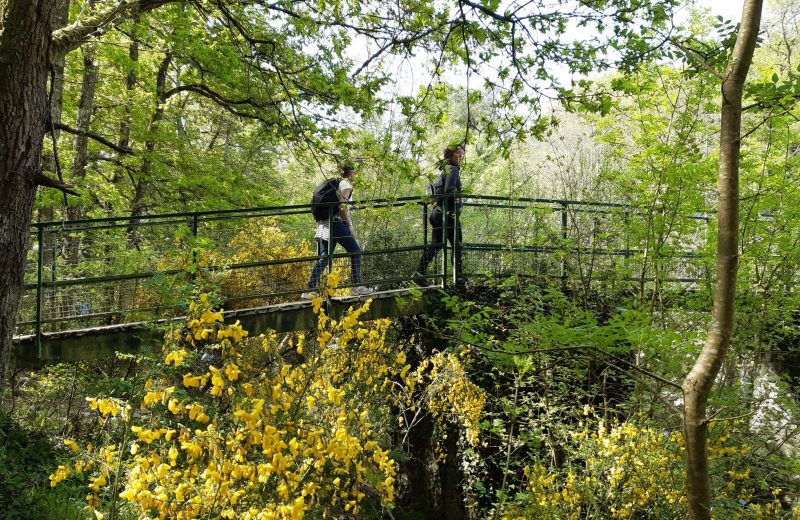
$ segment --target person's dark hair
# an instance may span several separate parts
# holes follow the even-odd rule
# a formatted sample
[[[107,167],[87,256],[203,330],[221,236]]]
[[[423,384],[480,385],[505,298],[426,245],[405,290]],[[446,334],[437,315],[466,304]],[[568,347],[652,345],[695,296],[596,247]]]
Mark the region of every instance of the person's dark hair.
[[[453,158],[453,153],[459,149],[464,150],[464,145],[461,143],[453,145],[447,146],[443,151],[443,156],[444,160],[448,162],[452,162]]]
[[[343,164],[340,169],[343,176],[347,176],[350,174],[354,173],[355,169],[353,165],[351,164]]]

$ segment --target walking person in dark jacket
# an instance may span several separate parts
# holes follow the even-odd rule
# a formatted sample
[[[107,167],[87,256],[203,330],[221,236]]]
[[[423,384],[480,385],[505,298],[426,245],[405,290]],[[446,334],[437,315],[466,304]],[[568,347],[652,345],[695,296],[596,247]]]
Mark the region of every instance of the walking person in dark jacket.
[[[460,175],[460,166],[465,154],[464,146],[460,144],[455,146],[445,148],[443,153],[444,163],[441,167],[442,172],[432,184],[430,190],[434,206],[429,216],[429,221],[432,227],[431,243],[427,246],[420,260],[417,270],[414,274],[414,281],[420,285],[427,285],[425,274],[428,266],[444,246],[444,228],[446,227],[447,239],[451,245],[455,246],[455,241],[462,242],[462,232],[460,224],[455,218],[456,212],[460,212],[462,203],[459,196],[462,190],[462,185]],[[454,247],[454,267],[457,280],[462,281],[462,261],[459,248]],[[447,215],[444,211],[445,195],[446,199]]]

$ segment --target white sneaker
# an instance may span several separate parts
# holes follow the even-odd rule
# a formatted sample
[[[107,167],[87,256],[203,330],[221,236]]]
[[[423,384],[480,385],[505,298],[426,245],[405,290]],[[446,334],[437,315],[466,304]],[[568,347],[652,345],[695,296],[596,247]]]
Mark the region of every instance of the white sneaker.
[[[366,295],[375,292],[375,290],[373,287],[361,286],[355,286],[357,287],[352,287],[350,291],[352,295]]]
[[[302,299],[310,300],[316,297],[318,297],[318,293],[314,291],[310,291],[308,292],[304,292],[300,295]]]

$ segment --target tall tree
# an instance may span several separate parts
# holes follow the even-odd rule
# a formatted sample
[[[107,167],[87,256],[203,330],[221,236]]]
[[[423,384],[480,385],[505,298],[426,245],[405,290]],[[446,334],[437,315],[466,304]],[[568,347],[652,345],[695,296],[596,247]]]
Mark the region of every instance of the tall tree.
[[[745,0],[742,18],[733,50],[722,77],[722,96],[718,182],[718,238],[716,254],[716,282],[711,323],[705,344],[692,369],[683,382],[684,404],[684,430],[687,458],[687,494],[690,517],[694,520],[711,520],[711,492],[707,448],[707,402],[716,377],[723,363],[730,341],[733,325],[738,257],[739,213],[739,171],[742,117],[742,102],[745,83],[755,49],[759,31],[763,0]]]
[[[0,257],[0,379],[8,374],[11,342],[18,304],[21,295],[34,198],[37,186],[46,183],[40,169],[40,164],[45,125],[48,118],[48,108],[46,84],[50,64],[51,36],[57,6],[51,1],[6,0],[0,3],[0,77],[4,78],[0,92],[0,184],[3,188],[0,192],[0,250],[5,251]]]
[[[165,4],[168,0],[127,0],[104,9],[78,23],[53,31],[58,4],[55,0],[0,0],[0,77],[4,78],[0,91],[0,187],[0,249],[6,254],[0,255],[0,384],[4,383],[10,368],[10,355],[17,310],[21,295],[35,192],[40,185],[69,191],[70,187],[59,180],[43,175],[40,165],[43,139],[50,121],[47,84],[51,65],[58,62],[71,50],[77,48],[84,39],[102,27],[128,14],[131,9],[150,10]]]

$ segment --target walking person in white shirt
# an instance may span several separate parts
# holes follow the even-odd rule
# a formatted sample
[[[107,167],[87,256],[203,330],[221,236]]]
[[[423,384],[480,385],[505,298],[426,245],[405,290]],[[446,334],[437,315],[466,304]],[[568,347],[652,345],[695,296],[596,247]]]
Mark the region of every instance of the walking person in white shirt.
[[[305,292],[300,296],[305,299],[310,299],[318,295],[316,291],[322,272],[328,266],[337,244],[341,244],[348,252],[354,254],[350,257],[351,263],[351,282],[355,284],[361,284],[361,248],[358,244],[347,204],[339,204],[338,210],[330,221],[331,230],[327,218],[317,220],[317,228],[314,239],[321,242],[320,257],[314,266]],[[339,203],[346,203],[352,198],[353,192],[352,180],[355,172],[353,165],[344,165],[341,170],[343,176],[336,187]],[[355,295],[362,295],[372,293],[374,288],[358,285],[351,288],[351,293]]]

